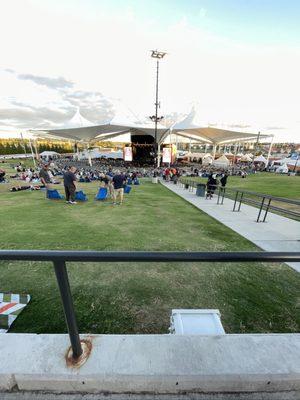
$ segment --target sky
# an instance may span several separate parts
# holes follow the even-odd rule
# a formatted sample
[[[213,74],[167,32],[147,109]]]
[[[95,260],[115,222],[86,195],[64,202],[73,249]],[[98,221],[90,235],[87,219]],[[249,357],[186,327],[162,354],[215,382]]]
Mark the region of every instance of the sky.
[[[154,114],[155,78],[155,61],[150,56],[151,48],[168,52],[160,64],[159,96],[161,103],[160,114],[179,119],[195,106],[203,123],[232,125],[238,129],[244,127],[249,131],[274,134],[276,141],[300,141],[300,23],[300,0],[79,0],[0,0],[0,137],[18,135],[28,129],[60,127],[73,116],[78,107],[83,116],[94,123],[107,121],[120,112],[120,104],[131,113],[142,119]]]

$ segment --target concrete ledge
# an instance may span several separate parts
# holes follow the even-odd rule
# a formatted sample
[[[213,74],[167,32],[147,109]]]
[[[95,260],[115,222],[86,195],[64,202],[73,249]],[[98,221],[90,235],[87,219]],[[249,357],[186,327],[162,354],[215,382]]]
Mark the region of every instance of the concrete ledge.
[[[268,392],[266,393],[294,392],[300,394],[300,334],[244,335],[200,336],[158,335],[105,335],[81,336],[92,340],[93,347],[89,360],[79,369],[66,367],[65,357],[69,344],[68,335],[4,334],[0,337],[0,389],[4,392],[12,389],[30,391],[49,391],[61,393],[83,392],[88,393],[158,393],[162,394]]]

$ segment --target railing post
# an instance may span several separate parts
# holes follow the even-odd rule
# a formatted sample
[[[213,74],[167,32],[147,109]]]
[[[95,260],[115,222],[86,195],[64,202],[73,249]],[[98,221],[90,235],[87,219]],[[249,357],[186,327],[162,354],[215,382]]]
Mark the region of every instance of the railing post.
[[[223,187],[222,198],[221,205],[223,205],[224,201],[226,187]]]
[[[218,196],[217,201],[217,205],[219,205],[220,193],[222,189],[221,185],[218,190]]]
[[[53,261],[56,277],[60,293],[69,334],[73,354],[73,358],[79,358],[82,353],[82,349],[76,320],[73,302],[70,288],[67,270],[66,266],[65,261]]]
[[[238,213],[239,212],[241,207],[243,196],[244,193],[242,192],[240,197],[240,201],[238,209]]]
[[[239,192],[238,190],[236,193],[235,200],[234,204],[233,211],[235,211],[236,204]]]
[[[269,209],[271,202],[272,199],[270,198],[268,203],[267,206],[263,220],[264,223],[266,220],[266,219]]]
[[[256,223],[257,222],[260,222],[260,216],[263,209],[264,204],[265,200],[265,197],[263,197],[263,200],[262,200],[259,212],[257,219]]]

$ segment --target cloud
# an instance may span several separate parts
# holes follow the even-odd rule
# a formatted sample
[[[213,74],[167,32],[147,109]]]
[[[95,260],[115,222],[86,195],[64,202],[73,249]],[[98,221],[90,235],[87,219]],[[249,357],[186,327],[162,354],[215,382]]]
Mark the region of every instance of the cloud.
[[[63,127],[66,122],[72,118],[78,108],[83,116],[87,119],[96,124],[101,123],[110,119],[114,116],[113,103],[101,93],[96,91],[75,90],[72,83],[63,77],[55,78],[30,74],[19,73],[14,70],[9,69],[5,69],[4,72],[12,74],[12,79],[17,82],[20,79],[26,82],[24,90],[25,95],[21,97],[17,92],[15,96],[8,95],[2,98],[2,104],[0,104],[0,125],[7,127],[13,126],[17,129],[33,129]],[[37,89],[36,84],[44,86],[44,89]],[[31,94],[31,99],[26,96],[28,89]],[[7,94],[10,94],[12,86],[9,86]],[[37,97],[33,100],[36,92]]]
[[[64,93],[63,98],[66,102],[76,107],[79,107],[82,115],[93,122],[98,123],[106,121],[112,118],[114,115],[112,102],[104,96],[100,92],[82,91],[69,91]]]
[[[17,74],[18,78],[22,80],[28,80],[33,82],[39,85],[45,86],[51,89],[63,89],[72,88],[74,85],[74,83],[62,77],[58,77],[56,78],[41,76],[29,74]]]
[[[228,127],[236,129],[242,129],[251,128],[251,125],[243,124],[232,124],[228,125]]]
[[[265,128],[267,130],[282,130],[287,128],[280,126],[270,126]]]

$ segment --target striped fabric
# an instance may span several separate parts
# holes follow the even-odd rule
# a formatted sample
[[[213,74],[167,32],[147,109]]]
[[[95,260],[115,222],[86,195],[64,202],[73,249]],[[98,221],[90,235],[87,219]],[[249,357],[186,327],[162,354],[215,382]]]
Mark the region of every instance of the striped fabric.
[[[24,295],[4,293],[0,293],[0,333],[6,333],[9,329],[12,324],[17,317],[30,301],[30,295]]]

